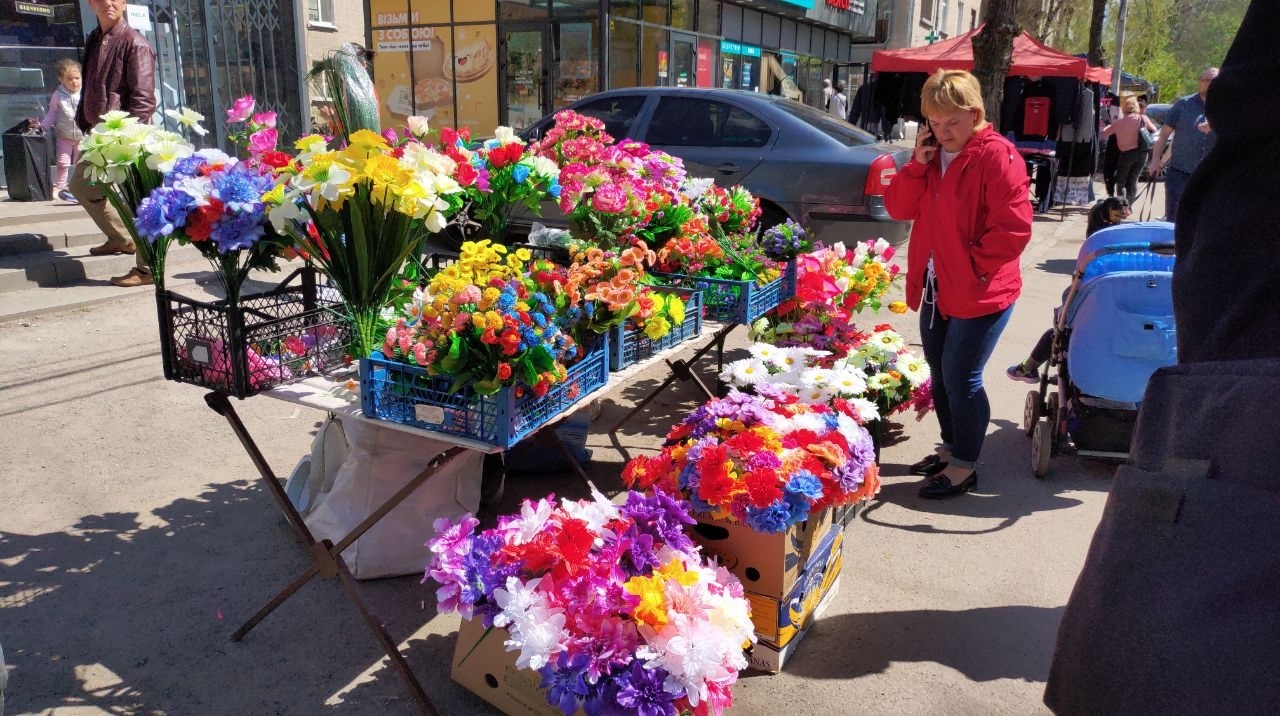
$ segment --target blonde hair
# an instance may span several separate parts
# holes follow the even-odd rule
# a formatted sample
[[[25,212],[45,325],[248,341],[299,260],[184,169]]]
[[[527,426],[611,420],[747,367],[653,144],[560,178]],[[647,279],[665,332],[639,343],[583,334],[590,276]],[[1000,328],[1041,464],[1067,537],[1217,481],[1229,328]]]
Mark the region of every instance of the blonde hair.
[[[921,91],[921,110],[924,115],[949,114],[958,111],[977,111],[974,127],[979,128],[985,124],[985,111],[981,88],[978,81],[971,73],[961,70],[939,70],[926,80]]]
[[[57,74],[60,77],[69,70],[82,71],[81,64],[77,61],[70,58],[62,58],[57,62],[55,66]]]
[[[1138,99],[1136,95],[1129,95],[1124,98],[1121,103],[1121,108],[1124,113],[1129,114],[1138,113],[1142,110]],[[1132,110],[1130,110],[1130,106],[1132,106]]]

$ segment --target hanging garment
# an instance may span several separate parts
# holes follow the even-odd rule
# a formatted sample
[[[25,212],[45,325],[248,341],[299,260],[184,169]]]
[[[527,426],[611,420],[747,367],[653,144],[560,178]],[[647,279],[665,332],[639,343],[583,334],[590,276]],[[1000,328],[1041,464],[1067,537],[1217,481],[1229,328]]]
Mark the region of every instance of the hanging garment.
[[[1025,97],[1024,102],[1024,113],[1022,125],[1022,131],[1020,139],[1030,139],[1034,138],[1043,139],[1049,137],[1050,115],[1051,100],[1046,97]]]
[[[1097,123],[1095,110],[1096,102],[1096,96],[1090,88],[1083,88],[1077,98],[1074,117],[1070,124],[1065,124],[1061,127],[1058,139],[1065,142],[1078,142],[1091,141],[1097,128]]]

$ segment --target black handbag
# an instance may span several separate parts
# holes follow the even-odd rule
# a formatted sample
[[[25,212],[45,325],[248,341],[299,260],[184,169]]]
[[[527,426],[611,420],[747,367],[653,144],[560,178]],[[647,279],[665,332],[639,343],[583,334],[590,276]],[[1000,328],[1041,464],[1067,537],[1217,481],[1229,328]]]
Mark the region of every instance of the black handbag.
[[[1137,148],[1142,151],[1147,151],[1151,150],[1154,144],[1154,139],[1150,131],[1145,126],[1141,126],[1139,129]]]

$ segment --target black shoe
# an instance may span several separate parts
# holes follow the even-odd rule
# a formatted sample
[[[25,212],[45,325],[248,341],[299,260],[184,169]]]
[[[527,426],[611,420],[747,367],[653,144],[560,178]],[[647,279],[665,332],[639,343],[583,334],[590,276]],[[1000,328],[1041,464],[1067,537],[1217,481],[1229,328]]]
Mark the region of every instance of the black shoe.
[[[935,475],[920,489],[918,494],[925,499],[947,499],[975,489],[977,485],[977,475],[975,471],[958,484],[953,485],[949,479],[941,475]]]
[[[910,466],[908,470],[910,474],[929,476],[936,475],[946,468],[947,462],[941,460],[939,456],[935,454],[927,457]]]

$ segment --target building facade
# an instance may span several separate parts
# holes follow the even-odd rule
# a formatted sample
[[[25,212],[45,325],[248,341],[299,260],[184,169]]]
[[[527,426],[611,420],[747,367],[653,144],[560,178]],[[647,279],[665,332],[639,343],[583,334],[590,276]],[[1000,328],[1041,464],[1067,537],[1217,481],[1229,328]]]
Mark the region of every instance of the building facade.
[[[373,72],[385,125],[400,126],[410,114],[428,117],[435,125],[466,126],[482,134],[501,124],[521,128],[582,97],[606,89],[635,86],[724,87],[783,94],[819,107],[823,104],[822,79],[860,81],[864,68],[854,64],[857,45],[874,41],[883,26],[875,0],[483,0],[366,0],[370,48],[375,52]]]
[[[888,11],[888,32],[882,43],[860,47],[863,58],[869,63],[872,51],[879,49],[894,49],[915,47],[950,38],[976,28],[981,22],[981,0],[894,0]]]

